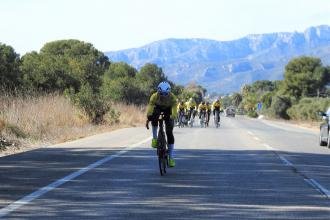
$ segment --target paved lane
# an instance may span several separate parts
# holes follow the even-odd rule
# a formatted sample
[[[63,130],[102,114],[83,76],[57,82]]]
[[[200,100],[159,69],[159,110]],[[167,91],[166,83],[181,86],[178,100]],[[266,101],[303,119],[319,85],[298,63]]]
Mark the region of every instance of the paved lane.
[[[292,164],[295,169],[301,174],[309,178],[314,179],[327,189],[330,189],[330,149],[324,147],[320,147],[318,143],[319,133],[314,131],[297,128],[293,126],[283,126],[283,124],[273,123],[257,120],[251,120],[242,118],[239,120],[232,120],[233,126],[242,126],[248,129],[251,136],[259,139],[259,143],[268,145]]]
[[[159,176],[154,150],[144,144],[66,183],[4,217],[8,219],[82,219],[237,219],[330,219],[330,201],[307,183],[302,176],[292,170],[291,166],[286,166],[273,151],[266,148],[264,141],[286,155],[300,155],[296,161],[288,157],[294,163],[320,164],[319,154],[330,160],[328,150],[313,146],[315,150],[309,150],[310,133],[298,132],[302,143],[298,147],[289,140],[295,132],[267,125],[261,122],[237,118],[224,118],[220,129],[183,128],[175,130],[177,167],[173,169],[164,177]],[[108,154],[116,154],[125,143],[126,137],[132,138],[137,142],[149,134],[142,129],[119,131],[115,136],[102,136],[102,141],[98,142],[96,137],[85,146],[81,140],[72,147],[77,153],[68,158],[73,163],[69,164],[63,158],[63,164],[52,156],[53,152],[48,150],[47,158],[54,158],[50,165],[45,166],[48,175],[35,174],[31,187],[11,196],[10,192],[14,192],[11,182],[21,177],[21,187],[29,183],[30,173],[24,174],[23,169],[10,180],[6,180],[11,174],[0,177],[7,181],[7,188],[0,187],[0,199],[4,194],[7,199],[1,201],[3,205],[25,195],[41,186],[47,185],[55,179],[66,175],[79,167],[84,167]],[[309,169],[315,178],[322,177],[322,182],[330,182],[327,172],[322,169]],[[0,170],[5,170],[6,158],[1,158]],[[55,147],[58,154],[71,145]],[[11,157],[11,166],[15,167],[14,163],[15,157]],[[330,168],[325,158],[324,166]],[[24,157],[32,157],[32,152]],[[116,141],[122,142],[116,146]],[[27,165],[29,160],[25,160]]]

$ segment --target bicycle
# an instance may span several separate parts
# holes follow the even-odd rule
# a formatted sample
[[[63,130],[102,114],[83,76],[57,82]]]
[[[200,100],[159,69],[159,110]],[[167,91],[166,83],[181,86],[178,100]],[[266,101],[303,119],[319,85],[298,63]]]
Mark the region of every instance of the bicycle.
[[[215,110],[214,114],[215,112],[214,119],[214,123],[216,127],[216,128],[220,127],[220,111],[216,110]]]
[[[206,116],[206,111],[205,110],[201,110],[200,113],[200,124],[201,128],[205,128],[204,127],[206,128],[206,119],[205,114]]]
[[[182,127],[180,128],[184,127],[186,119],[185,118],[185,112],[182,110],[179,111],[178,128],[179,126],[179,128]]]
[[[169,164],[168,157],[168,149],[167,142],[164,129],[164,113],[162,112],[159,117],[158,122],[159,129],[158,133],[157,142],[157,152],[159,168],[161,176],[163,176],[165,173],[166,175],[166,168],[167,168]],[[148,130],[149,128],[149,122],[147,119],[146,126]]]
[[[209,112],[207,111],[205,115],[205,127],[209,127],[209,119],[210,115],[209,117]]]
[[[194,109],[190,109],[189,111],[188,118],[188,125],[190,125],[190,127],[193,127],[194,121],[195,110]]]

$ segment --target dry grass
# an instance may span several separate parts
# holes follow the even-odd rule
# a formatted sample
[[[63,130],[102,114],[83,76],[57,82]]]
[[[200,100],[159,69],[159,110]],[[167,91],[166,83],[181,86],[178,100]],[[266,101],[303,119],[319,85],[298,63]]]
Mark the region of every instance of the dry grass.
[[[111,130],[122,127],[127,127],[143,125],[145,120],[145,108],[137,106],[117,103],[111,106],[116,112],[120,112],[119,120],[113,121],[113,114],[105,115],[106,123],[101,125],[95,125],[91,124],[86,115],[71,103],[65,96],[54,95],[32,96],[28,97],[4,95],[0,95],[0,137],[10,141],[16,143],[16,146],[29,146],[56,143],[75,139],[102,132]]]
[[[51,142],[67,136],[72,136],[72,133],[77,134],[77,130],[84,128],[89,125],[87,117],[74,106],[67,99],[62,96],[56,95],[44,95],[46,96],[23,98],[25,97],[2,96],[0,100],[1,101],[0,110],[0,117],[4,123],[4,128],[1,133],[8,138],[30,143],[37,142]]]
[[[142,126],[145,124],[146,118],[146,106],[129,105],[121,103],[115,103],[112,105],[115,111],[120,112],[119,121],[120,124],[123,125],[136,127],[134,126]]]
[[[5,124],[3,119],[0,118],[0,132],[5,128]]]

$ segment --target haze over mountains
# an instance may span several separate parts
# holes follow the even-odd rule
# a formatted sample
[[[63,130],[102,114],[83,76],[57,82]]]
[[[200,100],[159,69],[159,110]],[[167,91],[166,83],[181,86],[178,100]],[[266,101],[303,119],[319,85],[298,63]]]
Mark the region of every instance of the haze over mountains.
[[[305,55],[320,57],[325,65],[330,64],[330,26],[324,25],[306,29],[303,33],[295,32],[290,32],[250,35],[236,40],[228,41],[220,41],[204,39],[168,39],[154,42],[139,48],[128,49],[119,51],[105,52],[112,62],[124,61],[138,69],[146,63],[154,63],[162,67],[169,79],[177,83],[185,85],[192,81],[196,81],[199,84],[203,85],[209,92],[228,93],[239,90],[243,84],[248,84],[258,80],[275,80],[283,78],[284,68],[288,61],[294,57]]]

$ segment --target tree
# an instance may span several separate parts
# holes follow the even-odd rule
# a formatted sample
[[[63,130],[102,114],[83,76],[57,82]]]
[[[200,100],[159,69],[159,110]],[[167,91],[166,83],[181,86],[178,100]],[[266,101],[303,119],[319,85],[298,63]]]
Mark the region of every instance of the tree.
[[[198,85],[194,82],[192,82],[188,84],[185,89],[186,91],[189,95],[189,97],[193,97],[197,103],[201,102],[203,99],[205,95],[207,90],[200,85]]]
[[[0,82],[1,82],[0,86],[4,89],[12,89],[16,87],[21,85],[21,75],[19,70],[20,60],[19,54],[16,53],[12,47],[7,45],[3,44],[0,43]]]
[[[292,60],[286,65],[285,70],[283,86],[283,93],[293,97],[297,100],[303,96],[316,96],[320,91],[325,89],[325,85],[329,84],[329,71],[323,67],[320,58],[307,57],[303,56],[305,57],[300,57]]]
[[[110,65],[108,70],[104,73],[104,77],[111,80],[112,79],[114,79],[122,77],[135,77],[137,73],[137,70],[133,67],[124,62],[119,62],[117,63],[113,63]]]
[[[137,70],[134,68],[123,62],[117,63],[112,63],[109,68],[106,72],[103,77],[103,84],[101,90],[102,96],[108,100],[117,101],[122,101],[128,103],[140,104],[147,101],[147,98],[144,94],[137,81],[136,76]]]
[[[39,53],[35,52],[29,53],[23,56],[21,69],[24,78],[24,82],[27,86],[31,86],[38,90],[50,92],[57,91],[64,91],[65,89],[72,88],[76,91],[79,91],[81,85],[88,83],[95,92],[101,85],[101,78],[110,63],[107,57],[101,52],[94,48],[92,44],[76,40],[60,40],[58,41],[46,43]]]
[[[250,88],[250,92],[258,93],[262,93],[270,91],[274,91],[275,87],[274,83],[272,81],[266,80],[259,80],[257,81],[256,81],[252,84]]]
[[[146,96],[151,96],[149,95],[156,91],[158,84],[163,81],[167,81],[167,78],[163,72],[162,68],[158,67],[156,64],[152,64],[148,63],[142,67],[137,75],[137,78],[142,90],[143,90]]]
[[[243,98],[241,94],[239,93],[234,93],[231,98],[232,100],[232,104],[237,107],[238,107],[240,103],[241,103]]]

